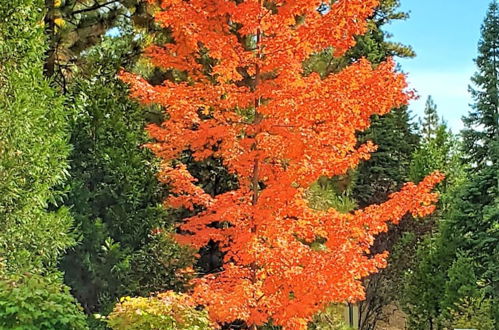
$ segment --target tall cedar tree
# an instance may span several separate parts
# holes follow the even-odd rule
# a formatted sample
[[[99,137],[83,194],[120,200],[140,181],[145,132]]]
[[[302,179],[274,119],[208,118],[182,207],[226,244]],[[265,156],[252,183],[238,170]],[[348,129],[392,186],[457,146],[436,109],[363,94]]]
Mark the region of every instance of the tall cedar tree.
[[[362,59],[323,79],[317,74],[304,75],[302,63],[311,54],[332,46],[336,56],[342,56],[355,42],[353,36],[366,32],[366,19],[377,5],[378,1],[340,0],[326,8],[317,1],[268,2],[258,1],[229,2],[220,0],[207,3],[203,1],[161,1],[161,11],[155,15],[159,23],[171,29],[175,43],[151,47],[146,51],[155,65],[187,72],[190,79],[184,83],[165,82],[154,87],[136,75],[124,73],[122,78],[132,85],[132,95],[145,103],[157,103],[165,107],[168,119],[160,125],[151,125],[148,132],[158,141],[148,146],[164,161],[160,178],[171,185],[172,194],[166,203],[171,207],[198,210],[197,214],[186,219],[180,227],[179,239],[199,248],[216,241],[224,254],[223,267],[218,273],[205,276],[195,282],[194,297],[208,308],[212,320],[221,323],[242,319],[253,328],[270,320],[289,329],[304,329],[311,316],[330,302],[353,301],[364,297],[361,279],[385,265],[386,252],[370,257],[366,255],[375,235],[386,230],[388,221],[396,222],[408,212],[423,215],[433,211],[437,196],[429,191],[442,177],[438,174],[430,176],[417,185],[409,184],[384,203],[345,214],[332,209],[319,211],[309,208],[304,197],[306,188],[322,176],[331,177],[344,174],[368,156],[376,148],[368,142],[358,147],[355,132],[368,128],[370,115],[384,113],[407,102],[410,96],[404,92],[406,85],[403,75],[395,72],[391,59],[373,68],[367,60]],[[184,165],[175,159],[188,148],[196,159],[220,158],[231,173],[237,175],[239,188],[215,196],[205,193]],[[207,72],[199,62],[206,51],[213,60],[213,64]],[[313,249],[312,243],[322,241],[322,249]]]
[[[460,207],[455,217],[450,224],[450,233],[454,238],[458,247],[466,254],[474,259],[476,266],[475,272],[488,295],[493,298],[494,318],[497,326],[499,326],[499,155],[499,6],[495,0],[489,7],[482,29],[482,37],[479,43],[479,54],[476,60],[478,71],[472,78],[473,85],[470,89],[475,102],[472,110],[464,120],[465,128],[462,132],[465,153],[469,156],[465,159],[470,165],[469,173],[470,183],[465,187],[459,202]]]

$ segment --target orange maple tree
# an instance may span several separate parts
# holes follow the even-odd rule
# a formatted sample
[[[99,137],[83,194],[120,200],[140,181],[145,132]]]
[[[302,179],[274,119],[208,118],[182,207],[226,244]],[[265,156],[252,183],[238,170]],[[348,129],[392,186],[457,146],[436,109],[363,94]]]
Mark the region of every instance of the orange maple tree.
[[[172,194],[167,201],[169,207],[199,210],[180,225],[179,240],[200,248],[213,240],[224,254],[222,271],[196,279],[193,294],[198,302],[206,306],[213,321],[220,323],[243,320],[253,328],[270,320],[289,329],[305,329],[312,315],[331,302],[355,301],[363,298],[362,278],[385,266],[387,253],[373,256],[368,253],[375,235],[387,230],[387,222],[397,223],[407,212],[423,216],[432,212],[437,196],[430,191],[443,177],[436,172],[418,184],[407,183],[400,192],[392,194],[387,202],[345,214],[333,209],[318,211],[309,207],[305,195],[307,188],[321,176],[332,177],[344,174],[370,155],[376,148],[371,142],[358,146],[355,133],[368,128],[371,115],[381,115],[408,102],[412,95],[406,91],[405,75],[395,72],[393,60],[374,66],[363,59],[323,79],[317,74],[304,75],[302,63],[312,54],[331,46],[337,57],[354,45],[354,36],[366,32],[366,19],[378,4],[378,0],[341,0],[326,2],[311,0],[148,0],[158,3],[160,8],[155,17],[159,24],[170,30],[174,41],[161,46],[150,46],[146,52],[153,64],[160,67],[185,72],[188,78],[182,82],[165,81],[162,85],[153,86],[143,79],[131,73],[122,73],[122,79],[131,85],[132,95],[143,102],[163,105],[168,119],[160,125],[149,125],[148,132],[156,141],[148,146],[163,160],[160,178],[170,185]],[[177,157],[186,150],[192,151],[195,159],[201,161],[211,157],[220,158],[229,171],[237,176],[239,185],[237,189],[214,196],[207,194]]]

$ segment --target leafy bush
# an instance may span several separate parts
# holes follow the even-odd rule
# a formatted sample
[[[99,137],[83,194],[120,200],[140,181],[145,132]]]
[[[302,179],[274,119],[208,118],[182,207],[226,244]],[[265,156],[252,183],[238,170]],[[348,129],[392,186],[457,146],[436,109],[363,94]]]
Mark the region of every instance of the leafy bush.
[[[152,292],[159,291],[174,290],[178,291],[183,289],[185,285],[193,277],[193,272],[188,271],[194,262],[194,251],[187,247],[176,243],[170,233],[161,231],[151,237],[151,241],[133,255],[130,263],[133,271],[129,276],[128,282],[132,285],[137,285],[137,288],[129,287],[130,291],[142,295],[147,295]]]
[[[177,330],[175,329],[196,330],[211,329],[210,323],[206,312],[197,310],[195,304],[189,296],[168,291],[168,292],[147,298],[143,297],[133,298],[126,297],[116,306],[113,312],[109,315],[108,324],[113,330],[123,330],[164,329]]]
[[[465,298],[460,300],[459,304],[452,310],[450,312],[450,317],[452,325],[449,325],[449,328],[476,329],[485,330],[495,330],[494,321],[492,317],[492,304],[491,299],[469,298]]]
[[[74,242],[68,233],[71,227],[71,218],[67,209],[57,207],[62,196],[53,188],[64,183],[68,175],[67,168],[67,158],[69,153],[67,115],[67,109],[63,108],[62,100],[52,88],[43,74],[43,62],[46,46],[43,23],[43,10],[44,2],[40,0],[19,0],[14,4],[4,1],[0,1],[0,177],[0,257],[6,260],[5,268],[9,272],[39,272],[55,267],[62,252]]]
[[[16,276],[11,276],[4,278],[0,278],[0,329],[39,330],[72,330],[87,329],[85,317],[75,300],[69,293],[69,288],[62,284],[58,278],[52,278],[40,275],[26,274],[22,277]]]
[[[351,328],[345,324],[343,317],[343,311],[345,307],[341,304],[333,304],[324,309],[325,310],[315,315],[312,322],[308,325],[310,330],[350,330]]]

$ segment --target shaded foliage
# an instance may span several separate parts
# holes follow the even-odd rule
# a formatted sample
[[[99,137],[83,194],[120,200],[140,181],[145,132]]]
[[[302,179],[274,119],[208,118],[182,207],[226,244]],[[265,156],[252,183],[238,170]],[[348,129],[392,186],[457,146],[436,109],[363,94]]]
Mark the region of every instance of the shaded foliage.
[[[94,48],[84,57],[85,67],[84,74],[76,78],[68,90],[68,104],[74,104],[75,114],[72,124],[72,135],[73,151],[71,155],[71,187],[65,203],[70,206],[76,222],[79,244],[65,257],[62,268],[66,273],[66,281],[72,288],[75,295],[89,313],[98,311],[105,312],[120,296],[130,294],[146,294],[153,291],[168,289],[180,289],[181,285],[175,278],[175,270],[183,267],[190,262],[185,250],[157,233],[167,231],[172,221],[161,205],[164,193],[156,178],[157,165],[148,150],[141,146],[148,141],[144,128],[147,122],[155,120],[161,116],[154,108],[142,108],[128,98],[128,88],[115,77],[122,63],[133,66],[136,60],[136,52],[132,34],[114,38],[109,38],[102,44]]]

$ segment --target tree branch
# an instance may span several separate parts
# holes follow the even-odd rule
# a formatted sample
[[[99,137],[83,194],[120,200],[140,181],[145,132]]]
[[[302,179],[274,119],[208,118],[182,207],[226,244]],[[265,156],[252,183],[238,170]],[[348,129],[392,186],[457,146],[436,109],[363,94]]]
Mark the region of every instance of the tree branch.
[[[71,13],[72,17],[73,16],[83,13],[100,9],[114,3],[119,2],[119,0],[111,0],[111,1],[104,3],[101,4],[97,3],[94,6],[83,9],[77,10]]]

